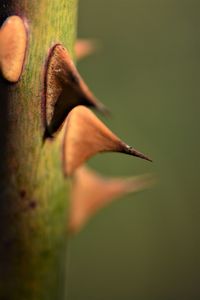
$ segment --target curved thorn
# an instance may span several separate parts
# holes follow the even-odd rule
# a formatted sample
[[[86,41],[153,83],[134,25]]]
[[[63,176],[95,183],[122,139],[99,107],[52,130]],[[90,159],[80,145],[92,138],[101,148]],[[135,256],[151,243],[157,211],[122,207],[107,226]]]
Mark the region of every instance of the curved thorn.
[[[75,106],[80,105],[84,105],[89,107],[93,107],[101,112],[106,114],[107,110],[105,106],[95,97],[86,84],[78,72],[67,50],[60,44],[56,44],[51,50],[47,63],[45,79],[45,98],[44,102],[45,118],[46,129],[51,136],[60,128],[68,114]]]
[[[63,153],[64,171],[66,175],[70,175],[82,164],[91,157],[98,153],[103,152],[120,152],[139,157],[143,159],[147,159],[147,157],[141,153],[135,150],[130,149],[134,149],[128,146],[122,141],[99,120],[90,110],[82,106],[78,106],[72,110],[68,116],[64,136]]]
[[[138,176],[131,178],[105,178],[85,167],[80,167],[75,173],[73,178],[71,200],[71,208],[70,215],[69,226],[71,233],[76,233],[82,229],[85,225],[93,216],[97,214],[99,210],[106,206],[111,202],[126,194],[138,192],[152,186],[154,182],[151,175]]]

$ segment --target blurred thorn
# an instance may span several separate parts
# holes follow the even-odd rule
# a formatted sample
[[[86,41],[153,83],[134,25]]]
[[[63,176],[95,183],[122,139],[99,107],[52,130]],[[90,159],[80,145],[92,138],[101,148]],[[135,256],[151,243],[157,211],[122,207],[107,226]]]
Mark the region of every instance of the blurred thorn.
[[[154,179],[152,175],[146,175],[129,178],[105,178],[85,167],[80,167],[75,173],[73,179],[72,186],[71,203],[71,207],[69,223],[69,229],[72,234],[75,234],[80,231],[91,218],[100,210],[111,202],[124,195],[130,193],[135,193],[150,187],[154,184]]]
[[[20,78],[23,68],[28,40],[26,24],[22,18],[18,16],[9,16],[5,21],[2,26],[0,30],[0,66],[1,72],[4,78],[8,81],[13,83],[17,82]]]
[[[96,51],[98,47],[98,42],[96,40],[86,39],[78,39],[75,44],[75,52],[77,60],[80,60],[86,58],[88,56],[89,56],[95,52],[97,52]]]
[[[99,120],[90,110],[83,106],[78,106],[71,111],[67,119],[64,137],[63,152],[63,156],[64,169],[65,175],[72,175],[75,170],[82,164],[91,157],[100,152],[119,152],[139,157],[143,159],[151,160],[141,153],[127,145],[122,141]]]
[[[81,77],[76,68],[67,50],[61,45],[57,43],[51,50],[47,63],[45,81],[45,91],[44,110],[46,129],[46,135],[52,136],[61,126],[68,114],[75,106],[80,105],[84,105],[89,107],[93,107],[105,114],[109,114],[107,108],[95,97]]]

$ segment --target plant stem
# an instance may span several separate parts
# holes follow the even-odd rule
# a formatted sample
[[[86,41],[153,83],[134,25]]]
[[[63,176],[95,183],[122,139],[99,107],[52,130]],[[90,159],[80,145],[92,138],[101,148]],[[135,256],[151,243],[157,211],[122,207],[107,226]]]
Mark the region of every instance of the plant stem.
[[[69,182],[64,179],[62,172],[61,152],[59,139],[43,143],[42,139],[44,132],[41,107],[42,105],[43,79],[45,64],[49,49],[56,42],[63,43],[72,56],[76,33],[77,0],[0,0],[0,23],[2,24],[8,16],[17,15],[24,17],[28,23],[29,40],[26,59],[22,76],[18,84],[10,84],[0,77],[0,143],[1,147],[0,164],[0,299],[13,300],[46,300],[61,299],[64,294],[64,272],[66,245],[67,238],[66,227],[70,188]]]

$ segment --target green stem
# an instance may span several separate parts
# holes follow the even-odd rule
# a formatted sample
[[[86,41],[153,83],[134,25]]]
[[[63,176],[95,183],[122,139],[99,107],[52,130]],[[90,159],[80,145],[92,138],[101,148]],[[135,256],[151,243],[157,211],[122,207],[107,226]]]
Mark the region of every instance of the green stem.
[[[0,0],[0,20],[1,24],[8,16],[17,14],[26,18],[29,26],[29,41],[25,66],[22,77],[17,84],[6,83],[2,77],[0,83],[1,98],[0,105],[0,143],[1,147],[0,164],[0,299],[13,300],[45,300],[62,299],[64,287],[64,266],[65,262],[64,258],[67,238],[66,228],[69,199],[69,183],[64,178],[62,173],[61,148],[59,140],[47,141],[43,144],[42,139],[44,132],[41,108],[44,68],[49,49],[56,42],[63,43],[73,55],[73,47],[76,35],[77,0],[16,0],[10,1]]]

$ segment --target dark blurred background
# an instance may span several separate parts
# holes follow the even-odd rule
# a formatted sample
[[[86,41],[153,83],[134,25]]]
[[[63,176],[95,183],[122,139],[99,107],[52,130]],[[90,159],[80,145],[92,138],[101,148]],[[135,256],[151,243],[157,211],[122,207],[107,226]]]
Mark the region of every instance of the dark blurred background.
[[[134,158],[117,154],[108,154],[100,155],[90,161],[90,165],[103,174],[119,176],[132,175],[152,172],[156,174],[159,180],[157,186],[151,190],[128,196],[114,203],[99,213],[78,236],[72,239],[70,247],[69,284],[69,300],[157,300],[200,299],[200,180],[200,140],[199,136],[200,120],[200,0],[81,0],[79,7],[79,20],[78,29],[79,37],[99,39],[102,45],[98,53],[79,63],[79,69],[86,81],[94,92],[112,111],[112,119],[102,119],[110,128],[126,141],[153,158],[153,164]]]

